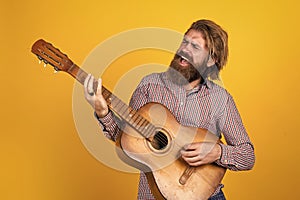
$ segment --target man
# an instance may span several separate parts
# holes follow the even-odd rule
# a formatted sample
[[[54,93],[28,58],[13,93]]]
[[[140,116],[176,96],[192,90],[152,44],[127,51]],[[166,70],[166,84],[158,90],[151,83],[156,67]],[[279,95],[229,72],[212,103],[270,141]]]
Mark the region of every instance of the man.
[[[137,110],[149,102],[157,102],[166,106],[178,121],[182,125],[207,129],[219,137],[223,134],[227,144],[222,144],[216,143],[210,151],[205,154],[201,153],[201,148],[204,144],[200,142],[185,145],[180,152],[182,158],[191,166],[198,166],[210,163],[214,163],[231,170],[248,170],[253,167],[255,159],[253,146],[244,127],[240,116],[231,95],[223,88],[211,81],[217,79],[220,71],[226,63],[228,55],[228,37],[226,32],[218,25],[212,21],[208,20],[198,20],[192,24],[185,34],[182,42],[171,63],[169,68],[166,72],[153,74],[146,76],[137,87],[131,98],[130,105],[133,109]],[[93,93],[93,87],[94,77],[90,75],[86,79],[84,85],[85,99],[94,107],[96,116],[104,130],[104,134],[109,138],[114,141],[116,140],[120,131],[113,114],[109,109],[101,93],[101,78],[98,82],[99,84],[96,94]],[[138,195],[138,199],[154,199],[147,182],[145,174],[141,172]],[[221,189],[223,185],[220,185],[209,200],[226,199]]]

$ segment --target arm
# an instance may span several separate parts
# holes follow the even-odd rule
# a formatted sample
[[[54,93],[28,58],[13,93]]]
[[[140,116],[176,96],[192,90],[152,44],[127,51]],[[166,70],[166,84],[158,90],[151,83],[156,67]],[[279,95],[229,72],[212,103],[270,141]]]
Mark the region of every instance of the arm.
[[[94,77],[90,75],[88,75],[84,83],[84,93],[85,97],[88,102],[95,110],[94,114],[100,125],[102,129],[105,136],[115,142],[121,132],[120,126],[121,120],[113,114],[113,112],[109,110],[106,102],[102,94],[101,87],[102,89],[101,79],[98,80],[97,92],[93,95],[89,94],[89,91],[93,91],[93,87]],[[143,80],[136,89],[133,94],[130,101],[130,105],[133,109],[137,110],[141,107],[147,103],[147,85]]]
[[[244,127],[240,116],[233,99],[230,95],[227,103],[226,110],[223,116],[224,125],[222,131],[226,141],[228,145],[220,144],[222,152],[220,159],[217,160],[216,163],[231,170],[239,171],[242,170],[249,170],[253,168],[255,160],[254,148]]]
[[[215,162],[219,165],[232,170],[239,171],[244,170],[248,170],[252,169],[255,161],[254,150],[253,146],[244,127],[240,116],[233,100],[231,96],[229,96],[226,106],[225,111],[222,116],[221,120],[223,125],[222,131],[226,141],[227,145],[219,143],[194,143],[184,146],[181,152],[182,157],[189,165],[193,166],[197,166],[201,165]],[[206,148],[209,151],[205,151]]]
[[[89,104],[93,107],[95,111],[94,114],[95,116],[98,120],[105,136],[110,139],[114,141],[116,141],[117,138],[120,132],[120,130],[117,124],[120,122],[118,118],[114,116],[112,112],[108,109],[107,103],[102,95],[102,83],[100,78],[98,81],[98,85],[96,93],[94,93],[93,87],[94,79],[94,78],[90,73],[85,80],[84,83],[84,94],[85,98]]]

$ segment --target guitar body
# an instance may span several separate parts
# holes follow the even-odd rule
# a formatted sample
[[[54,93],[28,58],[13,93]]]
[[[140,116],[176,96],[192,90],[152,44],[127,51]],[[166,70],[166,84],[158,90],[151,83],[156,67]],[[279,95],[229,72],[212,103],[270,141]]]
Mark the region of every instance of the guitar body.
[[[218,186],[222,179],[226,170],[223,168],[214,164],[210,164],[197,167],[190,167],[180,156],[180,151],[184,145],[195,142],[210,142],[214,144],[218,142],[218,138],[213,134],[204,129],[187,127],[180,125],[172,115],[169,110],[162,105],[157,103],[149,103],[138,110],[139,114],[154,124],[157,128],[150,137],[150,141],[143,137],[129,125],[125,125],[123,132],[119,139],[119,144],[122,150],[126,155],[119,154],[122,160],[131,165],[142,170],[146,173],[151,190],[156,199],[173,199],[206,200],[211,196]],[[203,151],[210,151],[209,147]]]

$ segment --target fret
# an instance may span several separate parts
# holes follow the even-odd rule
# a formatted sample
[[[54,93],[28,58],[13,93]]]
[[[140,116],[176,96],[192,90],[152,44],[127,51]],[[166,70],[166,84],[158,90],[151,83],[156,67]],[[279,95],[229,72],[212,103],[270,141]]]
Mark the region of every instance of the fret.
[[[85,79],[87,75],[87,73],[83,70],[79,68],[76,64],[73,64],[67,71],[67,72],[82,84],[83,84]]]
[[[147,129],[144,130],[144,134],[143,134],[145,138],[149,138],[153,133],[152,128],[151,130],[151,126],[150,122],[147,126]]]
[[[112,105],[118,114],[124,118],[125,119],[127,118],[126,111],[128,110],[128,106],[119,99],[115,98],[113,98],[112,101]]]
[[[102,87],[102,95],[109,105],[110,108],[112,109],[122,118],[128,123],[132,125],[142,136],[146,136],[147,137],[151,135],[154,129],[154,126],[140,115],[134,110],[128,106],[115,96],[107,89],[103,86]],[[68,73],[69,73],[76,78],[79,82],[83,84],[85,79],[87,75],[87,73],[81,69],[76,65],[74,65],[69,69]]]
[[[137,113],[137,117],[135,122],[134,122],[138,128],[138,126],[141,126],[139,125],[140,123],[143,119],[140,115],[138,115]]]
[[[128,121],[130,123],[134,123],[135,120],[134,119],[136,115],[136,111],[131,108],[129,108]]]
[[[128,113],[129,121],[132,120],[133,115],[135,114],[135,110],[131,109],[133,108],[128,108]]]
[[[111,102],[113,107],[116,109],[118,109],[118,107],[121,102],[119,99],[113,98],[112,98]]]
[[[128,111],[127,113],[128,109],[128,106],[122,102],[120,100],[120,104],[118,104],[119,106],[119,111],[118,111],[121,116],[123,116],[124,119],[128,118],[128,113],[127,115]]]
[[[136,111],[134,111],[132,117],[131,116],[132,122],[132,123],[136,123],[136,121],[139,115],[138,115]]]
[[[144,134],[145,138],[148,138],[155,132],[156,128],[155,126],[150,123],[149,122],[148,127]]]
[[[139,129],[141,129],[142,132],[145,128],[146,127],[145,124],[147,124],[147,121],[144,119],[141,120],[142,122]]]
[[[126,119],[127,122],[133,126],[134,126],[135,122],[134,117],[135,119],[136,113],[136,111],[129,107],[127,107],[124,112],[123,114]]]
[[[102,94],[105,100],[108,101],[108,99],[111,95],[111,93],[106,89],[102,86]]]
[[[155,130],[155,126],[151,124],[148,120],[144,118],[136,111],[130,107],[128,106],[121,100],[111,93],[108,89],[103,86],[102,87],[102,94],[108,105],[110,109],[111,109],[135,129],[144,137],[148,137],[152,135],[152,134]],[[76,78],[79,82],[83,84],[86,77],[87,77],[87,73],[76,65],[74,64],[68,71],[69,74]],[[99,82],[95,81],[94,86],[94,91],[98,90],[97,89],[98,83]]]
[[[68,73],[83,85],[88,75],[86,72],[74,63],[63,53],[49,43],[48,43],[43,40],[38,40],[33,44],[31,51],[38,56],[38,59],[46,64],[49,63],[54,67],[56,71],[63,71]],[[107,103],[108,107],[124,120],[133,127],[137,131],[142,135],[144,134],[148,135],[148,129],[153,126],[148,120],[144,118],[136,111],[131,108],[115,96],[107,89],[102,85],[102,94]],[[94,92],[97,92],[98,80],[95,80],[92,87]]]
[[[123,103],[121,104],[120,113],[123,117],[124,116],[125,119],[128,118],[128,114],[127,113],[128,109],[127,105],[126,105]]]
[[[142,123],[138,129],[145,138],[147,135],[148,130],[146,129],[148,129],[148,125],[150,124],[147,120],[143,119],[142,122]]]
[[[80,82],[84,82],[85,79],[87,75],[84,71],[79,68],[77,74],[76,75],[76,79]]]
[[[125,111],[122,111],[122,115],[123,115],[125,120],[129,123],[131,118],[130,118],[129,114],[130,110],[130,108],[125,105],[124,104],[122,109]]]
[[[140,115],[139,114],[135,114],[137,115],[136,121],[134,123],[137,130],[141,133],[143,132],[142,125],[143,124],[145,119]]]

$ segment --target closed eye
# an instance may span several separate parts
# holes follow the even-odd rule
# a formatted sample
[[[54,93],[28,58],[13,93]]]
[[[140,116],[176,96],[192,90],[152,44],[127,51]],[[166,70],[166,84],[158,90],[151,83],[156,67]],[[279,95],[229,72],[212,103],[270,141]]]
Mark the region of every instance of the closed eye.
[[[188,42],[188,40],[184,38],[183,37],[182,44],[187,44]]]
[[[197,44],[193,43],[192,43],[191,42],[192,47],[198,50],[202,48]]]

